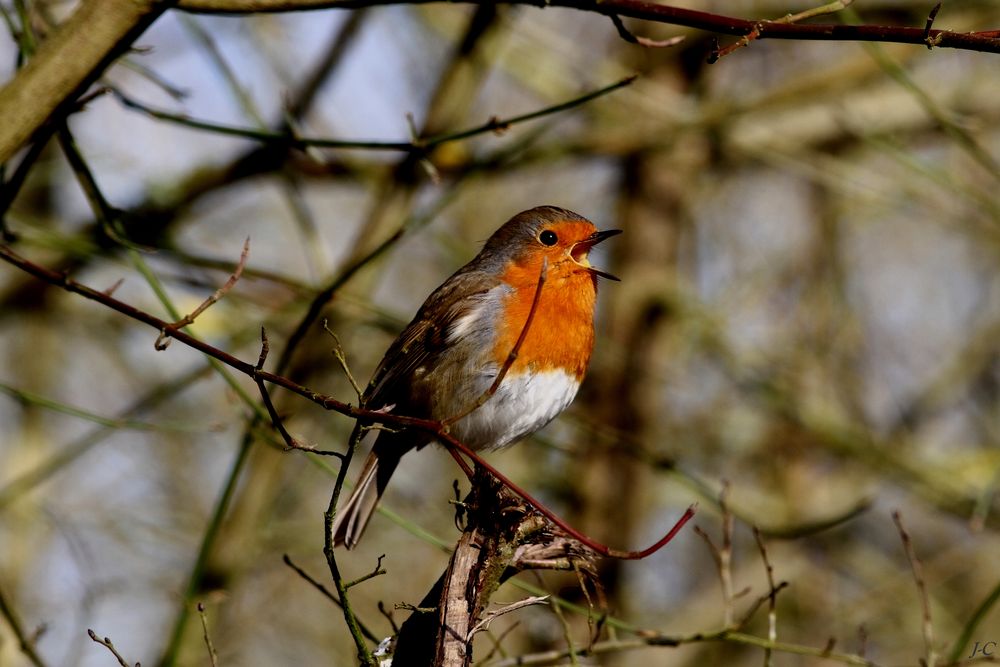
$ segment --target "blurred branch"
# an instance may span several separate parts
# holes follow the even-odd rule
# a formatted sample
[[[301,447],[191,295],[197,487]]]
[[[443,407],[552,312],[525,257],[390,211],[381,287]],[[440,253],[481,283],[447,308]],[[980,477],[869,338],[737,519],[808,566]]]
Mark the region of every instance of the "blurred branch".
[[[757,526],[763,536],[774,539],[792,540],[823,532],[852,520],[871,509],[873,501],[869,498],[863,498],[844,510],[833,512],[829,515],[810,520],[781,524],[774,523],[761,525],[757,518],[749,512],[737,507],[728,506],[727,510],[736,518],[745,523]],[[645,453],[642,447],[633,447],[626,450],[633,453],[641,460],[651,464],[654,470],[663,470],[669,472],[682,483],[722,512],[722,508],[719,502],[719,494],[707,484],[690,473],[679,468],[672,462]]]
[[[0,91],[0,116],[4,121],[0,126],[0,164],[7,162],[44,124],[52,120],[92,83],[112,61],[133,43],[152,22],[175,3],[171,0],[85,0],[62,26],[45,40],[31,59]]]
[[[934,645],[933,627],[930,604],[926,583],[924,579],[922,564],[917,556],[910,536],[902,522],[901,513],[897,510],[892,512],[892,518],[898,530],[907,559],[911,567],[913,576],[919,595],[922,614],[922,635],[924,640],[925,658],[922,662],[926,667],[936,667],[937,655]]]
[[[332,593],[321,583],[314,578],[293,562],[286,553],[283,557],[283,562],[300,576],[300,577],[311,585],[324,596],[339,607],[343,608],[340,599]],[[379,638],[369,629],[365,625],[359,621],[359,625],[360,629],[366,638],[373,642],[378,642]]]
[[[729,627],[733,624],[734,612],[733,602],[734,600],[731,563],[732,557],[732,550],[733,516],[728,507],[729,483],[724,482],[718,497],[718,501],[722,516],[722,541],[721,546],[717,546],[708,534],[700,526],[696,526],[694,530],[705,542],[716,564],[717,569],[721,584],[724,607],[723,622],[724,626]]]
[[[864,44],[863,46],[884,72],[911,94],[918,103],[950,137],[996,180],[1000,180],[1000,164],[967,129],[958,123],[907,73],[905,69],[878,44]]]
[[[168,667],[176,662],[185,630],[191,603],[199,591],[203,573],[207,566],[210,555],[223,521],[231,504],[239,478],[250,452],[254,439],[250,433],[244,433],[237,452],[223,481],[223,485],[201,538],[199,549],[187,578],[178,613],[175,619],[163,654],[158,663],[161,667]]]
[[[976,609],[963,627],[959,636],[955,641],[947,658],[949,663],[958,663],[962,658],[965,648],[971,640],[976,629],[1000,599],[1000,582],[998,582]]]
[[[0,510],[30,490],[46,481],[84,455],[110,435],[110,430],[118,428],[119,423],[134,423],[133,417],[149,410],[191,386],[209,371],[210,365],[204,365],[173,380],[165,382],[155,387],[120,413],[107,424],[88,433],[81,438],[59,448],[58,452],[0,487]]]
[[[773,567],[770,561],[767,550],[759,529],[754,525],[752,529],[765,569],[768,586],[768,641],[774,644],[777,640],[776,596],[779,589],[775,584],[773,573]],[[764,667],[772,667],[772,652],[770,648],[765,648]]]
[[[919,27],[868,25],[806,24],[781,21],[753,20],[636,0],[546,0],[543,4],[537,0],[508,0],[505,4],[571,8],[611,16],[621,16],[693,28],[712,33],[742,37],[755,33],[757,39],[778,39],[840,41],[871,41],[933,46],[996,53],[1000,53],[1000,37],[995,31],[973,32],[957,32]],[[398,4],[421,4],[434,0],[180,0],[178,7],[190,12],[236,14],[297,11],[321,9],[347,9]]]
[[[221,166],[203,165],[191,169],[188,176],[180,179],[174,194],[165,202],[152,197],[118,214],[128,238],[136,238],[148,245],[158,245],[165,240],[172,225],[202,198],[214,192],[258,175],[278,170],[288,165],[289,153],[274,146],[269,145],[253,148]],[[336,43],[310,71],[305,82],[294,94],[289,105],[292,118],[297,119],[309,111],[323,80],[332,73],[358,32],[347,28],[358,24],[349,20],[335,38]],[[69,253],[55,264],[68,271],[79,269],[95,257],[119,247],[105,232],[105,228],[100,223],[83,226],[83,232],[92,239],[95,250],[82,255]],[[0,316],[25,307],[41,296],[36,290],[37,282],[33,287],[15,284],[0,296]],[[347,175],[356,176],[356,171],[332,160],[326,160],[322,168],[323,176],[330,177]],[[0,202],[12,201],[16,192],[12,185],[18,180],[12,176],[0,193]],[[276,123],[283,127],[287,122],[287,117],[282,117]],[[315,166],[310,162],[307,166],[313,170]]]
[[[194,433],[204,432],[205,428],[192,425],[186,422],[158,424],[131,419],[127,417],[107,417],[25,390],[0,382],[0,392],[9,395],[20,403],[27,405],[32,405],[85,420],[109,429],[123,429],[140,431],[161,432]],[[3,504],[4,490],[0,488],[0,508]]]
[[[262,130],[215,123],[157,109],[133,100],[117,89],[110,89],[115,97],[125,106],[154,118],[194,129],[241,137],[269,144],[275,144],[288,148],[303,149],[311,147],[321,148],[380,150],[425,153],[439,145],[493,132],[501,132],[517,124],[540,118],[574,108],[631,84],[637,77],[633,75],[601,88],[560,103],[531,112],[506,118],[493,117],[486,122],[465,130],[439,134],[407,141],[344,140],[314,137],[300,137],[286,128],[278,131]]]
[[[880,667],[878,663],[866,659],[859,655],[833,652],[826,647],[822,648],[784,642],[772,642],[760,637],[726,629],[720,631],[682,635],[666,635],[648,632],[639,637],[598,642],[576,652],[581,657],[617,653],[641,648],[658,647],[672,647],[709,642],[728,643],[755,647],[780,653],[818,658],[856,667]],[[570,656],[568,650],[552,650],[537,653],[514,656],[484,663],[483,667],[507,667],[549,665],[559,665]]]
[[[20,619],[17,613],[5,595],[3,589],[0,589],[0,613],[7,622],[10,627],[12,633],[16,639],[19,647],[31,664],[37,667],[46,667],[45,663],[35,649],[33,642],[25,632]]]

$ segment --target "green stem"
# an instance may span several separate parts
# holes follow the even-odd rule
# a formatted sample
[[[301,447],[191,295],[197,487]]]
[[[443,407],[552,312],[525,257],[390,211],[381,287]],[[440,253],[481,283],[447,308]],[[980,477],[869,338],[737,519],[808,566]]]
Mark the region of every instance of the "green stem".
[[[971,639],[976,629],[988,613],[1000,598],[1000,581],[997,584],[978,607],[963,628],[961,633],[956,640],[948,657],[948,663],[956,663],[961,659],[964,649]]]
[[[197,557],[189,575],[178,614],[175,620],[166,649],[159,663],[160,667],[175,666],[193,601],[200,590],[202,576],[224,519],[229,509],[236,486],[254,441],[251,428],[245,434],[226,479],[224,488],[216,504],[209,522],[204,533]]]

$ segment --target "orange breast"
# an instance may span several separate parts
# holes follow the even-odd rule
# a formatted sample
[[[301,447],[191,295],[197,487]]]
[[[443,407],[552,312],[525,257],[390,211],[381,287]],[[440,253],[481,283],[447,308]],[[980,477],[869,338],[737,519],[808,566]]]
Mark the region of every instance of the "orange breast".
[[[593,321],[596,292],[594,277],[567,258],[550,266],[530,328],[515,360],[510,369],[510,373],[562,369],[581,380],[585,374],[592,350],[594,339]],[[505,300],[503,323],[494,350],[494,357],[499,366],[504,363],[520,336],[532,307],[541,266],[540,261],[537,266],[511,263],[503,273],[503,281],[515,289]]]

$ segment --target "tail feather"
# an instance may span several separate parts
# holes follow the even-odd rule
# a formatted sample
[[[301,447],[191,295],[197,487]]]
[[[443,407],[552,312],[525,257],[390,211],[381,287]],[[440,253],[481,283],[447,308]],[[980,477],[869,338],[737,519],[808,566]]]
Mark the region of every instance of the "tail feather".
[[[369,453],[355,487],[348,500],[338,511],[332,529],[334,546],[344,545],[348,549],[353,549],[358,543],[373,514],[391,476],[399,461],[399,456],[380,452],[376,442],[376,447]]]

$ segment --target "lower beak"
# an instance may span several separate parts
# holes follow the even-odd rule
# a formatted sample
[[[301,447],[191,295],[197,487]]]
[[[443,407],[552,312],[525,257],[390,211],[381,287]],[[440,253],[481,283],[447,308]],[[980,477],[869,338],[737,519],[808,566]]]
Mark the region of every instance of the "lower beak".
[[[620,279],[612,274],[595,268],[590,265],[587,259],[587,255],[591,248],[610,237],[620,234],[623,231],[618,229],[597,231],[582,241],[574,245],[570,253],[574,260],[592,274],[599,276],[615,281],[620,281]]]

